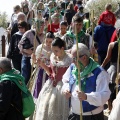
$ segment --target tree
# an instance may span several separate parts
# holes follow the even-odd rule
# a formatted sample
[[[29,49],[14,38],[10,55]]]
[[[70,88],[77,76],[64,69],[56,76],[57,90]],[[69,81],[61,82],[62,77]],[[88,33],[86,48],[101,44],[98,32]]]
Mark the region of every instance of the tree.
[[[7,12],[2,12],[4,13],[0,13],[0,27],[7,28],[7,23],[8,25],[7,21],[7,17],[8,17],[6,13]]]
[[[119,0],[90,0],[88,1],[87,2],[85,6],[85,12],[92,12],[90,11],[94,10],[95,16],[98,17],[99,17],[102,12],[105,11],[105,6],[107,3],[111,3],[112,5],[112,9],[114,13],[116,9],[117,9]]]

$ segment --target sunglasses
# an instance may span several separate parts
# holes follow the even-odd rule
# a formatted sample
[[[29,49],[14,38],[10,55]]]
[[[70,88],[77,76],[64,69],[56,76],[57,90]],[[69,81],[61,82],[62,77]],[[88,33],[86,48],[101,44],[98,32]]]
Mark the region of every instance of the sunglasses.
[[[77,57],[73,57],[73,61],[77,61]],[[79,58],[81,58],[85,55],[80,55]]]
[[[23,29],[25,27],[20,27],[19,25],[18,29]]]
[[[60,18],[60,16],[54,16],[54,18]]]

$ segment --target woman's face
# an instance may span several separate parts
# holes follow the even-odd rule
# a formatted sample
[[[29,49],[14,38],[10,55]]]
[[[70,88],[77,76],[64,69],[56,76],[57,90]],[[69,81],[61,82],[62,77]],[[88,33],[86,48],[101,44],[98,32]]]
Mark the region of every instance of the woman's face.
[[[51,44],[53,40],[52,38],[46,38],[46,41],[45,42],[47,47],[51,47]]]
[[[24,33],[25,33],[25,28],[20,26],[18,28],[19,32]]]
[[[37,12],[37,18],[42,18],[42,13],[39,9]]]
[[[44,26],[46,25],[42,24],[41,23],[39,30],[38,28],[38,32],[39,34],[43,33],[44,29]]]
[[[62,48],[64,47],[60,48],[57,46],[52,46],[52,50],[55,56],[60,57],[64,51],[64,48]]]
[[[26,12],[24,13],[29,12],[29,10],[28,6],[24,6],[23,8],[23,12]]]
[[[60,25],[60,30],[62,34],[65,34],[67,30],[67,27],[64,25]]]

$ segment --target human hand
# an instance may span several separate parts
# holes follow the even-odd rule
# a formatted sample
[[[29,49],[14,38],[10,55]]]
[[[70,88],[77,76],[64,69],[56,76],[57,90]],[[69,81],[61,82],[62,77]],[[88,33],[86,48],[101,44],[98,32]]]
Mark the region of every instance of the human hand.
[[[79,100],[86,100],[87,99],[87,95],[85,93],[81,91],[77,91]]]
[[[64,92],[63,93],[68,100],[71,96],[71,95],[70,91],[67,90]]]
[[[36,63],[36,56],[33,52],[31,55],[31,58],[34,64]]]
[[[43,63],[39,57],[37,60],[36,58],[36,61],[37,65],[42,67]]]

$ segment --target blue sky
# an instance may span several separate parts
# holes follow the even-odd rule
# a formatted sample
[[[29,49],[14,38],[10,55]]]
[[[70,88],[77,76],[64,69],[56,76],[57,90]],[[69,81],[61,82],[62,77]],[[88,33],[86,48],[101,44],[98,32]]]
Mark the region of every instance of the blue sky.
[[[0,12],[4,12],[4,10],[7,14],[10,20],[10,17],[13,12],[13,6],[17,5],[18,4],[19,6],[22,0],[0,0]]]

